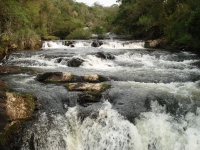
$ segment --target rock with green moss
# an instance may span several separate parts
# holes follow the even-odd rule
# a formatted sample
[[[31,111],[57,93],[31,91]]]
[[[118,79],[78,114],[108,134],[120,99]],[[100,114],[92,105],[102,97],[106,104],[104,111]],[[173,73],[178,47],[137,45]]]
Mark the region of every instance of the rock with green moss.
[[[37,75],[36,80],[37,80],[41,82],[48,82],[52,83],[61,82],[72,82],[76,80],[80,80],[80,77],[79,77],[67,72],[48,72],[41,74]]]
[[[36,108],[35,102],[37,99],[33,94],[27,93],[16,93],[6,92],[0,91],[0,104],[4,104],[4,108],[2,112],[1,110],[0,116],[1,114],[1,123],[0,140],[0,148],[2,145],[2,148],[5,144],[9,143],[10,140],[12,140],[13,136],[15,133],[20,131],[19,127],[21,126],[21,123],[29,119],[31,119],[33,113]],[[3,117],[7,117],[3,120],[2,121],[2,115],[4,115]]]
[[[69,83],[64,86],[70,91],[88,91],[93,92],[100,93],[110,88],[111,86],[111,85],[103,83],[91,83],[86,82],[82,83]]]
[[[7,99],[6,106],[6,111],[8,116],[10,120],[17,120],[30,119],[34,110],[35,110],[35,103],[36,97],[34,95],[27,93],[12,93],[6,92]]]

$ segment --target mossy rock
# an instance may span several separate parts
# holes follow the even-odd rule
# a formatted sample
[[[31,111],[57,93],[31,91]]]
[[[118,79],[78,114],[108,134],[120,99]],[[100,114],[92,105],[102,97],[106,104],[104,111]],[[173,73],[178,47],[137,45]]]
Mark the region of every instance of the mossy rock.
[[[12,120],[23,120],[30,119],[32,116],[32,114],[36,107],[35,106],[35,102],[37,99],[33,94],[27,93],[8,93],[8,92],[6,93],[7,97],[7,102],[6,106],[7,114],[11,121]]]
[[[36,108],[35,102],[37,99],[33,94],[27,93],[12,93],[6,92],[6,113],[7,111],[8,118],[10,121],[11,122],[7,124],[2,132],[0,132],[0,148],[3,148],[8,146],[10,149],[10,147],[9,143],[11,142],[12,143],[15,136],[15,134],[16,134],[20,133],[21,129],[21,124],[26,121],[26,120],[31,119],[33,113]]]
[[[12,141],[14,136],[12,135],[16,135],[14,134],[20,131],[21,123],[21,121],[14,121],[12,122],[6,126],[4,131],[0,133],[0,148],[5,149],[3,148],[7,146],[5,145],[10,145],[9,143]]]
[[[111,86],[111,85],[104,83],[90,83],[84,82],[86,83],[69,83],[64,86],[70,91],[84,91],[96,93],[100,93],[110,88]]]

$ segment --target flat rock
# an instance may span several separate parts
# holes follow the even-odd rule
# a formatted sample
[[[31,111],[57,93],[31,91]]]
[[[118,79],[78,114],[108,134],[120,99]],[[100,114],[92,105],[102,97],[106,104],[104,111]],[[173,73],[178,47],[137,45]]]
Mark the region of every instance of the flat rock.
[[[73,75],[71,73],[65,72],[46,72],[48,73],[39,74],[36,79],[39,81],[44,82],[71,82],[73,78]]]
[[[22,71],[21,67],[15,66],[0,66],[0,74],[9,74],[20,73]]]
[[[9,93],[7,91],[6,96],[7,96],[6,107],[7,114],[10,120],[18,120],[31,118],[33,112],[35,108],[35,103],[34,103],[36,98],[31,94],[25,94]]]
[[[70,83],[65,86],[69,91],[93,91],[99,93],[97,92],[102,92],[111,87],[110,85],[103,83],[90,83],[84,82],[86,83]]]

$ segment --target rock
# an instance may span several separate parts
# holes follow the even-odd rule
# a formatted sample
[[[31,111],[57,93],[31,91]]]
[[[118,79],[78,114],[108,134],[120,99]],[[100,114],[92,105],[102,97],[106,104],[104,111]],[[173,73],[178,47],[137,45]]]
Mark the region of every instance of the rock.
[[[102,92],[111,87],[112,86],[104,83],[90,83],[84,82],[86,83],[70,83],[64,86],[70,91],[89,91],[91,92],[98,93]]]
[[[8,116],[10,120],[15,120],[28,119],[32,117],[32,114],[35,108],[35,104],[36,98],[34,95],[26,93],[22,94],[16,93],[8,93],[7,91],[6,96],[7,96],[6,107],[6,111]]]
[[[99,41],[93,41],[91,45],[93,47],[99,47],[100,46],[98,42]]]
[[[46,82],[71,82],[73,78],[73,75],[71,73],[63,72],[48,72],[46,73],[45,73],[37,75],[36,79],[39,81]]]
[[[107,77],[102,76],[97,74],[89,74],[82,76],[82,77],[85,82],[101,82],[107,81],[111,80]]]
[[[100,102],[102,95],[98,93],[99,94],[93,94],[90,92],[86,92],[79,94],[79,97],[77,101],[80,105],[85,106],[87,106],[86,102],[87,103],[93,103]]]
[[[67,66],[72,67],[78,67],[85,61],[79,58],[73,58],[67,62]]]
[[[75,42],[72,41],[67,41],[65,42],[66,46],[74,45],[72,44]]]
[[[113,54],[104,52],[98,52],[95,56],[99,58],[105,59],[114,60],[115,58],[115,56]]]
[[[54,63],[60,63],[62,60],[62,58],[59,58],[55,60]]]
[[[4,81],[0,80],[0,91],[7,91],[9,87],[8,86]]]
[[[21,67],[15,66],[0,66],[0,75],[3,74],[9,74],[20,73],[22,71]]]
[[[5,92],[1,91],[0,92],[0,131],[2,131],[6,125],[8,120],[8,117],[6,111],[6,101],[7,97]]]
[[[92,47],[98,47],[104,44],[103,43],[102,41],[94,40],[91,44]]]

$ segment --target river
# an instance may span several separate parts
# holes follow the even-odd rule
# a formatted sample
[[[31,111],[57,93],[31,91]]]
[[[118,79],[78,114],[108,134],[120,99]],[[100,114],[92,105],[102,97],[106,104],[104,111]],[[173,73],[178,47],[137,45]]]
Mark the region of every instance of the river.
[[[42,50],[36,51],[23,51],[13,52],[5,64],[31,68],[35,73],[30,73],[2,76],[1,79],[5,80],[14,91],[32,93],[37,96],[39,100],[40,108],[33,119],[27,122],[18,141],[21,150],[122,150],[200,150],[200,60],[198,55],[190,52],[182,51],[167,51],[160,49],[145,49],[143,41],[131,41],[105,40],[101,46],[96,48],[91,47],[91,41],[75,41],[72,47],[63,45],[65,41],[44,41]],[[76,75],[93,74],[97,74],[105,76],[111,79],[108,83],[112,86],[107,92],[100,102],[92,104],[86,107],[80,106],[77,102],[79,92],[72,92],[68,91],[62,86],[58,84],[48,84],[39,82],[35,79],[38,74],[44,72],[69,72]],[[65,64],[72,58],[79,58],[85,60],[80,67],[69,67]],[[113,55],[116,59],[104,59],[96,57],[97,52],[105,52]],[[82,114],[89,114],[83,120],[79,117]]]

